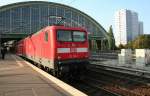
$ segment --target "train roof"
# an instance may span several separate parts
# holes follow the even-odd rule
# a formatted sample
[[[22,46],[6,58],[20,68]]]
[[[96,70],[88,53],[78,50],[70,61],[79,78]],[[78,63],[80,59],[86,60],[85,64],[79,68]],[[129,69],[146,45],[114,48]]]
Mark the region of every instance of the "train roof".
[[[52,25],[54,26],[47,26],[46,29],[49,28],[58,30],[57,29],[72,30],[75,30],[86,31],[84,28],[80,27],[68,27],[61,25],[63,26]]]
[[[68,27],[61,25],[54,25],[50,26],[47,26],[38,31],[34,33],[29,35],[30,36],[28,36],[23,39],[29,38],[34,35],[37,35],[45,30],[53,29],[56,30],[60,29],[61,30],[72,30],[85,31],[83,32],[87,31],[83,28],[79,27]],[[20,39],[20,41],[21,41],[21,40]]]

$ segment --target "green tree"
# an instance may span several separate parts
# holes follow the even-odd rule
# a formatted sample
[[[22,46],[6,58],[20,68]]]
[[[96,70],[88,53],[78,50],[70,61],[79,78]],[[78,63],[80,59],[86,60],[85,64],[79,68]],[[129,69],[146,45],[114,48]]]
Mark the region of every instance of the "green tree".
[[[129,41],[125,46],[125,48],[129,48],[133,49],[133,41]]]
[[[150,48],[150,35],[141,35],[137,37],[133,42],[133,48],[137,49]]]
[[[117,47],[120,49],[124,49],[126,47],[122,44],[121,44]]]
[[[109,28],[108,34],[109,38],[108,41],[109,45],[109,49],[112,50],[114,50],[115,46],[115,39],[113,33],[112,24]]]

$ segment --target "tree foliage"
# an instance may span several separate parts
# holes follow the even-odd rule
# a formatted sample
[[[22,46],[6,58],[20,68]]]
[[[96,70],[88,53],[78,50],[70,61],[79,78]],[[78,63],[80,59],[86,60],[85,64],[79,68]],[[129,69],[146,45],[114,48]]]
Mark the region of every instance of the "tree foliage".
[[[133,49],[133,41],[129,41],[124,47],[125,48],[129,48]]]
[[[127,42],[129,43],[125,46],[128,48],[139,49],[145,49],[143,48],[147,49],[145,48],[150,48],[150,35],[141,35],[139,36],[134,40],[130,42]]]
[[[109,48],[110,50],[114,50],[115,46],[115,41],[113,33],[112,25],[111,25],[108,32],[109,39],[108,40],[109,44]]]
[[[121,44],[117,47],[120,49],[125,49],[123,48],[127,47],[122,44]]]

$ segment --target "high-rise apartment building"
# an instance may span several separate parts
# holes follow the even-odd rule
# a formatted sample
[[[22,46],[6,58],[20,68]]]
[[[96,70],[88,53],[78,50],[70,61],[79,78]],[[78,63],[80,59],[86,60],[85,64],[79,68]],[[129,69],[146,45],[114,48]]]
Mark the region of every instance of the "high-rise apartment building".
[[[139,34],[143,34],[143,22],[140,21],[139,24]]]
[[[117,46],[121,44],[125,45],[126,44],[130,41],[135,39],[135,38],[141,34],[143,34],[143,24],[141,21],[140,23],[138,19],[138,15],[137,13],[130,10],[124,9],[122,9],[120,10],[115,13],[115,30],[114,32],[116,43]]]

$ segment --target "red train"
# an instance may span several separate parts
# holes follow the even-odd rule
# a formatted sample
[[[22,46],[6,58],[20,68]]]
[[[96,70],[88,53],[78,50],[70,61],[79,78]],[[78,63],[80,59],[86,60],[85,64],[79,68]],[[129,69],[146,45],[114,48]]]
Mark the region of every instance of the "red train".
[[[48,26],[36,33],[18,42],[17,47],[17,55],[19,55],[29,59],[37,63],[42,65],[42,67],[47,69],[51,71],[55,76],[60,76],[63,74],[77,73],[83,70],[88,62],[89,55],[88,46],[87,32],[84,29],[80,28],[76,28],[60,26],[54,26],[56,25],[52,26]]]

